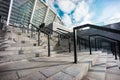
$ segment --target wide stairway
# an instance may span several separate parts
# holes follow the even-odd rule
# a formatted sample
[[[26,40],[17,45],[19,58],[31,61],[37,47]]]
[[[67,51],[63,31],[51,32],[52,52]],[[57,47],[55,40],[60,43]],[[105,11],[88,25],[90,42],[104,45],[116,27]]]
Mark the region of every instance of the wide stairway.
[[[89,51],[86,51],[78,52],[78,63],[76,64],[73,63],[74,58],[73,51],[70,54],[68,51],[64,51],[67,49],[58,47],[57,51],[52,48],[51,52],[51,56],[49,58],[48,55],[47,47],[46,44],[48,43],[41,45],[43,46],[37,46],[37,41],[28,37],[27,35],[23,34],[16,33],[16,31],[13,31],[13,33],[10,32],[4,33],[1,31],[0,30],[1,35],[0,33],[0,80],[111,80],[107,77],[111,76],[107,73],[111,71],[110,70],[106,70],[111,68],[110,66],[117,66],[116,60],[115,62],[113,55],[109,54],[107,54],[107,51],[101,51],[103,50],[93,52],[91,56],[89,53]],[[109,65],[111,64],[109,64],[110,61],[108,60],[113,60],[114,64]],[[114,77],[112,80],[120,80],[118,79],[114,79]],[[116,73],[120,74],[119,72]],[[12,38],[11,37],[12,34]],[[59,55],[58,53],[59,51]]]

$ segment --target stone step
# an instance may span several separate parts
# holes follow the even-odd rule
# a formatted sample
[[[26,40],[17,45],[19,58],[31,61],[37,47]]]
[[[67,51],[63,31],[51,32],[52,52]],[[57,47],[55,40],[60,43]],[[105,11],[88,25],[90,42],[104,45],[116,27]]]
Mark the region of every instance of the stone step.
[[[37,49],[35,50],[25,50],[24,49],[23,54],[19,54],[18,50],[12,50],[8,51],[10,50],[5,51],[1,51],[0,54],[1,58],[0,59],[0,63],[9,62],[13,61],[17,61],[21,60],[26,59],[37,57],[43,57],[48,56],[48,51],[45,49]],[[52,57],[57,55],[59,52],[59,54],[64,52],[62,51],[64,50],[60,50],[56,51],[51,51],[50,53]]]
[[[75,64],[68,67],[64,69],[63,69],[57,73],[47,78],[46,80],[81,80],[82,78],[87,72],[89,68],[89,64],[85,63],[81,63],[79,64]]]
[[[88,72],[86,76],[83,76],[85,77],[81,80],[105,80],[106,76],[106,65],[107,57],[107,53],[104,53],[100,54],[100,55],[95,65],[91,67],[91,68]]]
[[[42,47],[36,46],[30,46],[28,47],[23,47],[22,46],[22,50],[33,50],[38,49],[38,50]],[[9,47],[4,50],[20,50],[21,48],[21,47]]]
[[[112,54],[108,54],[107,65],[106,78],[106,80],[119,80],[120,78],[120,71],[119,67],[120,61],[119,60],[115,60],[114,56]]]
[[[8,51],[0,51],[0,56],[7,56],[14,55],[18,54],[18,50],[13,50],[15,51],[6,50]]]
[[[90,55],[83,55],[78,57],[78,64],[74,64],[72,63],[73,61],[73,56],[68,55],[64,56],[65,55],[59,55],[59,56],[38,58],[36,58],[29,60],[17,62],[13,62],[12,64],[12,62],[5,65],[5,62],[4,65],[0,66],[0,68],[3,66],[10,66],[10,68],[6,69],[2,69],[1,73],[2,71],[4,74],[4,71],[10,71],[10,70],[12,71],[17,70],[17,74],[18,74],[20,80],[27,80],[34,79],[32,80],[36,79],[38,80],[42,78],[43,77],[48,80],[50,79],[51,80],[74,80],[74,79],[78,80],[82,79],[83,76],[87,74],[88,69],[90,68],[91,62],[91,61],[95,60],[98,55],[94,55],[94,57]],[[89,61],[85,58],[90,57],[92,58],[90,59],[89,60]],[[34,75],[35,73],[36,75],[36,76]],[[42,77],[39,77],[40,76]]]

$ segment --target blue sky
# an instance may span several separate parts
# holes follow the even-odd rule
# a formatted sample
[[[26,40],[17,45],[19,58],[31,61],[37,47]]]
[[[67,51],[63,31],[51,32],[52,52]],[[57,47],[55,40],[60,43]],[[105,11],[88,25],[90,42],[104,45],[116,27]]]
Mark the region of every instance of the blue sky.
[[[117,21],[120,17],[120,0],[42,0],[44,1],[52,8],[57,12],[66,26],[72,26],[72,27],[74,26],[86,24],[88,23],[100,25],[109,24],[109,23]]]

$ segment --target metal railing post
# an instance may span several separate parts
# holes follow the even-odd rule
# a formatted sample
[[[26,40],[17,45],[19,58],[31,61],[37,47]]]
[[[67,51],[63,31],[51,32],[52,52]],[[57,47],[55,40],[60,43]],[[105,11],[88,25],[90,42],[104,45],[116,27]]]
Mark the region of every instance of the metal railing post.
[[[60,46],[60,35],[58,33],[58,46]]]
[[[33,36],[33,27],[31,25],[31,39]]]
[[[81,43],[80,45],[81,41],[79,38],[79,50],[81,50],[81,45],[80,47]]]
[[[76,36],[76,31],[77,30],[73,29],[73,33],[74,45],[74,63],[77,63],[77,58],[76,45],[76,40],[77,34]]]
[[[40,31],[38,31],[38,46],[40,46]]]
[[[116,47],[116,43],[114,43],[114,47],[115,53],[115,60],[117,60],[117,52],[116,49],[117,51]]]
[[[119,61],[120,59],[120,41],[117,42],[118,46],[118,51]]]
[[[97,46],[96,37],[95,40],[95,51],[97,51]]]
[[[69,38],[68,41],[69,49],[69,53],[71,53],[71,38]]]
[[[48,35],[48,57],[50,57],[50,35]]]
[[[85,39],[84,44],[86,50],[87,48],[86,43],[87,41]]]
[[[90,38],[91,36],[89,34],[89,46],[90,56],[92,54],[91,47],[91,42]]]
[[[114,57],[113,45],[113,43],[111,43],[111,51]]]
[[[102,40],[100,38],[100,49],[102,49]]]

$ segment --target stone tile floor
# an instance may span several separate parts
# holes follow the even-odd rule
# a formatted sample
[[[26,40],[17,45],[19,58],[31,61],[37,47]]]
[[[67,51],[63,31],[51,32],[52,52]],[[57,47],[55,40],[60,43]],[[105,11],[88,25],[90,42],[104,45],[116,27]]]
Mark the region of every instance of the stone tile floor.
[[[117,64],[115,59],[114,61],[114,57],[111,55],[108,55],[107,66],[106,76],[106,80],[120,80],[120,69],[118,68],[118,64]],[[119,62],[120,64],[120,61]]]

